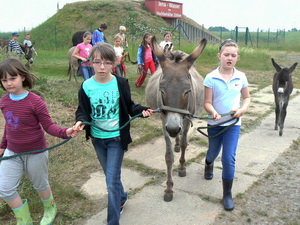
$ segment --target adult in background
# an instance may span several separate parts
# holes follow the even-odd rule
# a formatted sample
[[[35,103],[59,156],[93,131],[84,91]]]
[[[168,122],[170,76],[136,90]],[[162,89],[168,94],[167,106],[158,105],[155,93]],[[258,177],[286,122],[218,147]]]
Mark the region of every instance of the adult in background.
[[[92,45],[96,45],[98,43],[104,42],[108,42],[105,37],[104,32],[107,28],[107,24],[106,23],[102,23],[104,24],[101,24],[99,28],[94,31],[92,37]]]
[[[15,33],[12,33],[12,38],[9,42],[8,47],[8,52],[12,54],[20,57],[21,54],[25,54],[20,45],[18,42],[19,34],[17,32],[13,32]]]

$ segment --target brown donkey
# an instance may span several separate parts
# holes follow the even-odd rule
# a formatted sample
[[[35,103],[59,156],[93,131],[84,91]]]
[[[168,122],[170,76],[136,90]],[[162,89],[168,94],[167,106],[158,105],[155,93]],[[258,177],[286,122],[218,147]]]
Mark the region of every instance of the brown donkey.
[[[157,43],[155,36],[153,37],[151,42],[153,50],[159,61],[160,67],[151,77],[148,82],[146,89],[146,100],[152,109],[161,108],[162,110],[161,116],[163,133],[165,138],[166,146],[165,160],[167,165],[167,189],[165,190],[164,201],[171,201],[173,197],[173,192],[172,167],[174,162],[174,158],[172,144],[172,138],[176,139],[175,151],[181,151],[179,174],[180,178],[186,176],[186,169],[184,165],[185,161],[185,151],[188,144],[187,139],[187,135],[189,128],[191,125],[191,121],[186,112],[197,114],[202,110],[204,102],[204,96],[203,79],[196,70],[193,65],[196,60],[201,54],[205,47],[207,42],[204,38],[190,55],[180,51],[172,51],[165,55]],[[180,137],[180,149],[179,146],[179,135]]]

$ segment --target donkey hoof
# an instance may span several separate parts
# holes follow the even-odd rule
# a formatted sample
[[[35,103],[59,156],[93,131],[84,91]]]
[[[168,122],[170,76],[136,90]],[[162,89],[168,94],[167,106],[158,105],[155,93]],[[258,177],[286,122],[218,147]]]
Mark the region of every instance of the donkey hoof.
[[[279,136],[282,136],[283,132],[284,131],[279,131]]]
[[[168,202],[172,201],[173,197],[173,193],[165,193],[164,197],[164,201],[167,202]]]
[[[185,177],[186,175],[186,170],[179,170],[178,173],[179,177]]]
[[[174,149],[175,152],[180,152],[180,147],[179,146],[175,146]]]

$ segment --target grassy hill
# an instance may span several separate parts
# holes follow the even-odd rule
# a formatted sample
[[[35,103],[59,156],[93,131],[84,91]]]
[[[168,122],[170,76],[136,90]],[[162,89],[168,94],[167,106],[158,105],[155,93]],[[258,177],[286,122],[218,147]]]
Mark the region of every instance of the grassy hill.
[[[107,23],[108,27],[105,33],[108,40],[112,43],[113,36],[117,33],[120,25],[126,26],[127,30],[126,34],[133,41],[138,39],[139,42],[145,32],[162,36],[166,30],[173,30],[173,28],[161,18],[145,10],[145,5],[141,2],[132,2],[120,1],[104,0],[102,1],[86,1],[67,4],[53,16],[43,23],[31,31],[32,39],[36,41],[36,45],[43,48],[52,48],[69,47],[72,45],[71,40],[73,34],[78,31],[87,30],[92,31],[99,27],[101,23]]]

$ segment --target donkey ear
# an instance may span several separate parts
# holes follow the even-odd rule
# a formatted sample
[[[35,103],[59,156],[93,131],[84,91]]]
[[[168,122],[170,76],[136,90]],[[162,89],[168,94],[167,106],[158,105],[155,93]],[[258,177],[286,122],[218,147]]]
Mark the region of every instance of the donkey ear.
[[[171,51],[173,46],[173,43],[171,43],[169,47],[168,51]]]
[[[275,62],[275,61],[272,57],[271,59],[272,63],[278,73],[279,72],[283,69]]]
[[[164,63],[166,59],[166,57],[161,49],[158,44],[155,36],[154,35],[151,39],[151,45],[154,53],[158,59],[161,66],[163,67]]]
[[[291,74],[295,69],[298,63],[295,63],[288,69]]]
[[[166,44],[163,50],[164,54],[166,54],[169,50],[168,51],[169,47],[169,44]]]
[[[188,68],[192,68],[191,67],[196,60],[202,53],[207,43],[207,39],[205,38],[203,38],[200,42],[199,44],[191,54],[184,60],[187,65]]]

